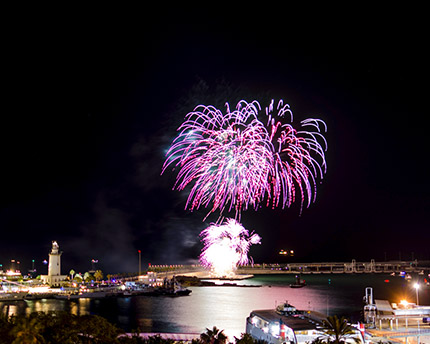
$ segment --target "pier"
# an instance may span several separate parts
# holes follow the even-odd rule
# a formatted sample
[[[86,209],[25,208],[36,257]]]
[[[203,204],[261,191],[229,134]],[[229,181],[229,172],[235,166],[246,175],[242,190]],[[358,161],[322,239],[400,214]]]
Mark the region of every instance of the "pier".
[[[415,274],[422,274],[426,276],[430,273],[430,261],[420,261],[416,260],[410,261],[390,261],[378,262],[373,259],[366,262],[353,260],[349,262],[332,262],[290,263],[256,264],[238,267],[237,274],[242,275],[277,274],[349,274],[372,273],[378,273],[402,275]],[[182,275],[195,276],[201,278],[205,278],[209,277],[208,273],[201,265],[156,265],[151,267],[150,271],[156,272],[160,276],[170,277],[174,275]]]
[[[279,274],[283,273],[290,274],[323,274],[346,273],[392,273],[399,274],[403,273],[407,274],[414,273],[422,273],[428,274],[430,271],[430,261],[420,262],[416,260],[412,261],[395,261],[377,262],[373,259],[369,262],[359,262],[354,259],[350,262],[331,262],[309,263],[295,263],[273,264],[255,264],[252,266],[246,266],[238,268],[238,273],[243,274]]]

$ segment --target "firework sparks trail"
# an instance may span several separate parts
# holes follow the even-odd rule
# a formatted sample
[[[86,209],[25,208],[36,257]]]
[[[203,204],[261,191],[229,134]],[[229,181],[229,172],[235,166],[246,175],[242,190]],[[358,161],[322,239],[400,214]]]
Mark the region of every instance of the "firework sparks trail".
[[[173,189],[183,190],[189,185],[191,189],[188,196],[185,208],[192,211],[202,206],[206,208],[211,207],[209,214],[219,209],[220,213],[234,210],[238,219],[242,210],[252,207],[256,210],[264,201],[268,207],[290,207],[295,201],[297,192],[301,197],[301,209],[304,205],[309,206],[316,196],[316,179],[322,178],[326,170],[325,154],[326,142],[321,132],[326,130],[325,122],[317,119],[307,119],[301,122],[302,128],[307,130],[298,131],[287,121],[292,122],[293,115],[289,105],[279,101],[274,115],[275,108],[273,100],[265,110],[267,119],[266,126],[258,118],[261,108],[257,100],[250,103],[242,100],[237,105],[235,110],[231,111],[227,102],[225,115],[213,106],[197,106],[194,111],[187,114],[184,122],[178,129],[179,133],[169,149],[162,173],[172,164],[179,170]]]
[[[237,266],[245,265],[249,263],[248,252],[251,245],[260,243],[261,239],[259,235],[254,233],[250,233],[239,223],[233,219],[227,219],[222,225],[214,224],[202,231],[201,235],[204,247],[200,256],[200,264],[212,272],[211,273],[218,277],[233,277],[235,273]]]

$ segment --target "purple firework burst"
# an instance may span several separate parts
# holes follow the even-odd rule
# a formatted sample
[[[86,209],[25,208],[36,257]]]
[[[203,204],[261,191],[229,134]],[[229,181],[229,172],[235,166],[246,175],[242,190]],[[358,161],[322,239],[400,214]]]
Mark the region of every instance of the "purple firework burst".
[[[321,131],[326,129],[324,121],[314,119],[308,119],[301,122],[302,128],[312,129],[297,131],[286,121],[292,122],[293,117],[290,108],[281,101],[277,104],[276,115],[273,114],[274,108],[273,100],[266,110],[264,123],[258,118],[261,110],[260,104],[256,101],[249,103],[241,100],[232,112],[227,102],[225,114],[212,106],[197,106],[194,111],[187,114],[184,122],[178,129],[179,133],[167,153],[167,157],[162,170],[162,174],[172,164],[178,171],[174,189],[181,190],[190,187],[185,208],[191,210],[203,207],[210,208],[210,212],[235,210],[237,218],[241,211],[253,207],[256,211],[263,202],[267,205],[288,207],[295,201],[297,189],[301,196],[301,204],[308,206],[316,197],[316,179],[322,177],[326,169],[325,157],[326,143]]]

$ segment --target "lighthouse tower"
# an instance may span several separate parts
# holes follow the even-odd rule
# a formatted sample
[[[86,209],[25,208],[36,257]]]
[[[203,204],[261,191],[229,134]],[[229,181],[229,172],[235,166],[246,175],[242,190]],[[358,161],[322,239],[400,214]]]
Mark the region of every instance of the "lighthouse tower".
[[[61,256],[62,252],[59,252],[59,246],[57,242],[53,240],[52,244],[52,248],[50,253],[49,256],[48,275],[51,276],[57,276],[61,275]]]
[[[61,275],[61,256],[62,252],[59,251],[59,246],[57,242],[53,240],[51,251],[49,255],[48,275],[42,275],[41,278],[43,282],[52,286],[60,286],[62,281],[66,280],[66,275]]]

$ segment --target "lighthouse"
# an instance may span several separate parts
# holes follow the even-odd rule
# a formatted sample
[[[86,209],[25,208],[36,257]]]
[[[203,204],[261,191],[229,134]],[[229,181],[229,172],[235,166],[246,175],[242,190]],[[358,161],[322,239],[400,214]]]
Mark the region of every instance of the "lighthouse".
[[[53,240],[52,244],[52,248],[50,253],[49,256],[48,275],[51,276],[57,276],[61,275],[61,256],[62,252],[59,252],[59,246],[57,242]]]
[[[59,246],[57,242],[53,240],[51,250],[49,254],[48,275],[41,275],[41,280],[45,283],[51,286],[60,286],[65,279],[66,279],[66,275],[61,275],[61,256],[62,252],[59,251]]]

